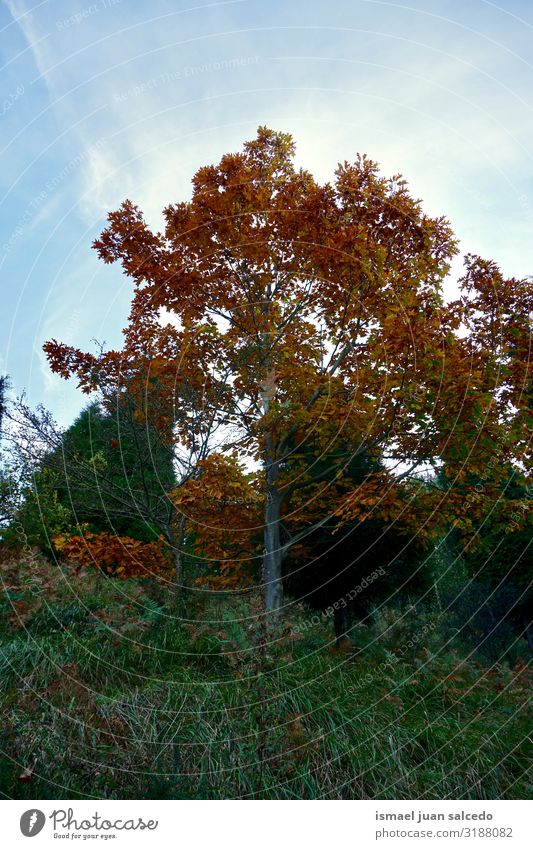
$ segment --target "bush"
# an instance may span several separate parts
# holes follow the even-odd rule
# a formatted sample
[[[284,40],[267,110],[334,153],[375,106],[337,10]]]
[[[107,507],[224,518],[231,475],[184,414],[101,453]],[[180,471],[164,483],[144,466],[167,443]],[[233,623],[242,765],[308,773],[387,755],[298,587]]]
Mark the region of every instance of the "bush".
[[[334,621],[338,640],[348,631],[350,618],[365,619],[373,608],[384,603],[395,604],[412,596],[417,597],[431,587],[432,577],[425,551],[416,539],[372,518],[363,522],[342,526],[335,534],[332,528],[322,529],[306,538],[306,547],[302,553],[289,555],[284,566],[284,583],[287,591],[293,598],[303,601],[314,609],[328,612]]]

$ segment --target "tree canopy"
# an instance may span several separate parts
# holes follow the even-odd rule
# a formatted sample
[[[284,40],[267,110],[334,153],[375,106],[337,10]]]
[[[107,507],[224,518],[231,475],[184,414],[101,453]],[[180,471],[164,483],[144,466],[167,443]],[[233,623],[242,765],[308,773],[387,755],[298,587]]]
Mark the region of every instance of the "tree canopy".
[[[262,127],[240,152],[223,156],[218,164],[200,168],[192,180],[192,199],[167,206],[163,232],[150,231],[139,208],[127,199],[115,213],[94,246],[105,263],[119,262],[135,288],[122,349],[93,355],[52,340],[44,346],[52,369],[66,378],[76,375],[84,392],[117,390],[125,385],[140,409],[149,408],[151,387],[164,402],[150,418],[168,440],[194,451],[215,429],[223,438],[217,450],[257,469],[257,489],[262,500],[262,579],[267,610],[282,607],[282,561],[289,550],[323,525],[373,519],[412,526],[422,539],[461,511],[471,475],[482,475],[491,456],[496,486],[500,466],[511,460],[530,468],[532,370],[530,353],[533,294],[528,280],[506,280],[494,263],[467,255],[458,299],[447,304],[442,289],[458,247],[447,219],[427,215],[399,175],[386,178],[366,155],[338,165],[333,181],[320,185],[309,172],[294,165],[295,144],[289,135]],[[405,496],[401,481],[444,463],[454,485],[447,492],[427,486],[416,500]],[[350,482],[349,465],[361,453],[383,459],[355,486]],[[316,474],[316,459],[340,446],[328,480]],[[472,522],[491,494],[487,488],[468,513]],[[243,537],[240,517],[232,518],[227,532]],[[300,448],[312,440],[314,458],[309,464]],[[245,530],[257,535],[257,526]]]

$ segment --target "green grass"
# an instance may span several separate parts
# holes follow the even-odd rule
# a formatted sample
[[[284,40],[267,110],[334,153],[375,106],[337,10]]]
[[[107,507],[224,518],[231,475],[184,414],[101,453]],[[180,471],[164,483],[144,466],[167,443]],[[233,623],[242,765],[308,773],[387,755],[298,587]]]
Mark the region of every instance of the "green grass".
[[[4,590],[0,607],[0,695],[2,710],[0,792],[7,798],[270,798],[274,799],[411,798],[531,798],[531,715],[528,711],[532,672],[516,654],[489,666],[448,642],[437,612],[387,610],[353,633],[352,651],[335,651],[329,622],[298,630],[308,613],[298,604],[266,644],[257,598],[190,598],[180,619],[164,603],[160,589],[146,582],[117,582],[91,572],[78,573],[37,560],[29,575],[26,563],[2,565]]]

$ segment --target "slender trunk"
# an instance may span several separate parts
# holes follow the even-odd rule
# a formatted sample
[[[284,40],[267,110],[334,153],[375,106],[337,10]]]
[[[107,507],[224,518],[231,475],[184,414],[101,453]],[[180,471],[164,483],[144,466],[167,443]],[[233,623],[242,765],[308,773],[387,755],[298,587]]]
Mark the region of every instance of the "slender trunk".
[[[266,611],[279,611],[283,603],[283,594],[281,570],[282,560],[280,546],[280,529],[279,525],[280,513],[280,502],[279,493],[271,491],[267,497],[267,503],[265,513],[263,573],[264,597]]]
[[[266,479],[266,499],[264,533],[263,581],[265,609],[276,615],[282,607],[283,601],[282,572],[281,573],[282,555],[280,543],[280,517],[281,497],[277,487],[278,471],[278,464],[274,457],[274,452],[271,438],[267,436],[267,457],[265,465]]]
[[[174,565],[174,579],[173,594],[176,601],[181,596],[183,588],[183,550],[185,534],[185,527],[186,519],[185,515],[181,515],[177,524],[176,529],[170,528],[168,535],[168,540],[172,550]]]
[[[524,635],[527,641],[529,649],[533,652],[533,624],[527,614],[523,614],[524,631]]]
[[[349,620],[350,620],[348,608],[340,608],[334,611],[334,627],[337,647],[343,647],[351,645],[348,635],[349,627]]]
[[[277,447],[271,432],[266,431],[265,438],[265,447],[264,464],[266,483],[266,499],[264,528],[263,581],[264,602],[265,610],[271,614],[271,620],[277,620],[283,604],[282,568],[282,552],[280,542],[280,520],[281,496],[277,485],[279,474],[279,460],[277,456]],[[265,332],[262,336],[261,346],[264,357],[264,381],[261,385],[261,404],[263,415],[267,416],[270,408],[270,404],[276,393],[276,377],[270,354],[271,336],[269,332]],[[273,294],[272,285],[267,283],[263,311],[267,325],[269,325],[269,316]]]
[[[183,559],[181,550],[176,546],[174,550],[175,583],[176,592],[180,593],[183,588]]]

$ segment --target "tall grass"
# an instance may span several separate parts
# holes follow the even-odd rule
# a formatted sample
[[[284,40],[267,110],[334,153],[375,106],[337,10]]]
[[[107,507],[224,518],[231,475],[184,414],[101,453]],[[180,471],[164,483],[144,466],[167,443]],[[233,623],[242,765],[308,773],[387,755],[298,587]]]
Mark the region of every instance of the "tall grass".
[[[335,650],[327,621],[307,629],[297,627],[308,614],[299,604],[291,608],[277,635],[265,643],[257,598],[227,599],[223,605],[213,599],[190,597],[182,620],[161,602],[161,592],[147,582],[116,582],[96,573],[75,571],[36,560],[29,577],[24,562],[4,563],[0,643],[0,694],[2,709],[0,792],[7,798],[168,798],[173,799],[270,798],[274,799],[371,798],[530,798],[531,671],[518,653],[490,663],[450,640],[438,609],[387,609],[353,631],[351,652]]]

